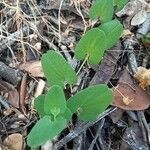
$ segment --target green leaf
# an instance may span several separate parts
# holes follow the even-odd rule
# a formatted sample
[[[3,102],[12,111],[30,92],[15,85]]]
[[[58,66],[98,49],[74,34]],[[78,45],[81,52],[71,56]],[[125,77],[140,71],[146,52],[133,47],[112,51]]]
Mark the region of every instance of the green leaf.
[[[34,106],[38,113],[41,118],[45,115],[44,111],[44,107],[45,95],[43,94],[41,95],[36,98],[35,97]]]
[[[79,117],[80,119],[84,121],[88,121],[96,119],[97,116],[101,113],[109,106],[111,102],[113,97],[112,95],[112,91],[105,85],[96,85],[87,88],[79,92],[72,97],[67,101],[67,107],[74,113],[78,110],[80,114]]]
[[[92,6],[91,7],[89,13],[89,17],[92,19],[97,19],[95,18],[100,17],[100,19],[102,22],[106,22],[111,20],[113,16],[113,4],[112,0],[96,0]]]
[[[70,120],[73,114],[68,107],[67,109],[66,107],[66,111],[62,114],[59,114],[58,117],[62,117],[66,119],[67,122]]]
[[[117,20],[114,20],[110,21],[99,26],[99,29],[104,31],[106,36],[107,46],[106,48],[108,49],[112,47],[119,39],[121,34],[123,31],[123,27],[121,23]]]
[[[86,58],[87,55],[88,57],[88,62],[91,64],[98,64],[102,57],[104,53],[106,46],[106,38],[105,33],[101,30],[97,28],[93,28],[95,29],[92,29],[85,33],[85,34],[80,40],[75,49],[75,56],[78,60],[82,60]]]
[[[65,84],[72,84],[76,82],[76,74],[75,72],[63,57],[57,53],[51,50],[52,51],[49,51],[45,54],[43,54],[41,59],[42,65],[43,70],[46,77],[48,81],[48,83],[50,86],[55,85],[60,85],[62,88],[64,85]]]
[[[116,6],[116,11],[115,9],[116,12],[121,10],[128,2],[128,0],[113,0],[113,5]]]
[[[44,109],[45,114],[49,115],[52,114],[56,117],[59,114],[61,114],[65,112],[66,108],[66,101],[65,96],[63,90],[60,86],[54,85],[56,86],[52,86],[50,90],[48,92],[45,97],[44,108]]]
[[[45,116],[39,120],[32,129],[27,138],[27,143],[30,147],[34,148],[39,146],[43,144],[49,140],[54,138],[57,135],[65,128],[66,124],[66,120],[63,118],[62,117],[58,118],[57,119],[55,122],[52,122],[49,116]]]

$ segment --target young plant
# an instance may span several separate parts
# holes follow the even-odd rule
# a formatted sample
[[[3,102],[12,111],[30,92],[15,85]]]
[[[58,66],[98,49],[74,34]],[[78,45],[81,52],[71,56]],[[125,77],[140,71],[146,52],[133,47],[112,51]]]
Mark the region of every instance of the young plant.
[[[114,5],[120,8],[121,8],[123,1],[121,2],[110,0],[96,0],[90,9],[89,14],[90,18],[93,19],[97,18],[99,17],[101,21],[101,25],[99,27],[89,30],[80,40],[75,49],[75,57],[79,60],[88,60],[86,61],[90,64],[98,64],[101,60],[106,49],[108,49],[115,45],[115,44],[118,40],[123,30],[123,27],[121,23],[117,20],[112,20]]]
[[[60,86],[56,85],[53,85],[46,95],[41,95],[35,99],[35,107],[39,114],[41,119],[40,119],[32,129],[28,136],[27,141],[28,145],[32,147],[36,147],[44,143],[48,140],[53,138],[62,131],[65,127],[67,123],[68,119],[70,119],[71,115],[71,112],[67,109],[66,102],[66,101],[63,90]]]
[[[74,113],[78,112],[79,114],[79,118],[84,121],[90,121],[96,119],[97,116],[107,108],[110,104],[112,100],[112,91],[105,85],[97,85],[89,87],[77,93],[66,101],[62,87],[58,85],[53,85],[50,89],[47,94],[43,94],[36,98],[35,101],[35,107],[38,113],[39,113],[40,119],[35,125],[32,129],[27,138],[27,142],[29,146],[34,147],[40,146],[40,145],[45,143],[47,140],[52,139],[57,135],[64,129]],[[46,53],[44,57],[47,55],[47,59],[52,57],[49,57],[49,53]],[[56,54],[53,59],[55,59]]]
[[[77,76],[75,72],[63,57],[57,53],[51,50],[44,54],[42,56],[41,60],[44,73],[50,87],[50,89],[47,94],[43,94],[35,99],[35,107],[40,117],[40,119],[35,125],[32,129],[27,138],[27,144],[32,147],[36,147],[42,145],[48,140],[53,139],[57,135],[64,129],[74,113],[78,113],[80,119],[84,121],[90,121],[96,119],[96,117],[108,107],[111,102],[113,97],[112,92],[106,85],[95,85],[82,90],[78,92],[67,100],[66,101],[65,95],[63,89],[64,85],[69,84],[75,84]],[[126,2],[126,0],[120,0],[122,1],[114,0],[96,0],[89,12],[90,19],[100,18],[101,24],[99,27],[89,30],[80,40],[76,47],[75,52],[75,56],[78,60],[82,60],[86,61],[91,64],[98,64],[102,58],[106,49],[110,48],[116,43],[120,36],[123,30],[122,26],[118,20],[112,20],[114,7],[112,6],[117,6],[117,10],[121,9]]]

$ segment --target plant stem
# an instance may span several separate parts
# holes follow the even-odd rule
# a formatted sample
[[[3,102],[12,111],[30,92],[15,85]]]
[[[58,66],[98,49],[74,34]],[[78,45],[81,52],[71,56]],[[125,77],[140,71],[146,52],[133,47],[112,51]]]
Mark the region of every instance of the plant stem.
[[[87,55],[81,65],[79,69],[78,70],[76,75],[78,75],[81,70],[88,59],[89,55]]]

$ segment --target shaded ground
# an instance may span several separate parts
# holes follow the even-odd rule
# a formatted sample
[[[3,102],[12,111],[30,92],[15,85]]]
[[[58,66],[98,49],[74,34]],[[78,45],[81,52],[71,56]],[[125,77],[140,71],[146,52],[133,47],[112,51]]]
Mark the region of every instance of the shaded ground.
[[[48,50],[56,50],[63,55],[76,71],[80,68],[82,62],[77,61],[74,57],[74,49],[76,44],[80,38],[87,30],[100,24],[99,20],[93,21],[89,20],[88,15],[88,11],[91,5],[91,0],[68,0],[64,1],[56,0],[16,0],[0,0],[0,78],[0,121],[1,149],[9,149],[13,150],[30,149],[26,144],[26,137],[38,118],[37,114],[33,107],[34,98],[42,93],[47,91],[47,85],[41,67],[40,56]],[[150,113],[149,109],[150,99],[150,93],[149,84],[145,86],[140,84],[134,78],[138,65],[148,69],[150,68],[150,58],[149,41],[143,42],[143,39],[150,29],[150,21],[149,14],[150,10],[149,1],[143,0],[130,0],[126,6],[121,11],[116,13],[114,17],[119,19],[124,26],[124,31],[118,43],[111,49],[106,51],[102,61],[96,66],[91,66],[85,64],[78,77],[78,81],[77,85],[73,87],[73,91],[79,90],[94,84],[104,83],[112,87],[116,96],[112,104],[96,121],[83,123],[78,120],[76,116],[73,117],[72,121],[59,137],[41,146],[42,150],[58,149],[91,150],[148,150],[150,143]],[[129,97],[134,98],[133,102],[128,101],[122,102],[116,91],[120,91]],[[145,11],[148,16],[141,15],[136,19],[132,19],[141,10]],[[11,144],[7,138],[9,137],[15,141],[19,141],[19,144]],[[66,94],[71,95],[70,90],[66,89]],[[146,75],[149,81],[150,83],[150,75]],[[138,18],[142,21],[139,26]]]

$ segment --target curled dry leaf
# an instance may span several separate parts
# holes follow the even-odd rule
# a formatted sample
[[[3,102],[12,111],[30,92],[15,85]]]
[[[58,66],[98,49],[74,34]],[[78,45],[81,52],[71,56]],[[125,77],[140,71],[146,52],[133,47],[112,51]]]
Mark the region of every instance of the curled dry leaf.
[[[22,150],[23,142],[23,138],[21,134],[17,133],[16,134],[12,134],[7,137],[3,142],[3,144],[9,148],[11,150]]]
[[[136,79],[140,82],[139,86],[140,84],[140,87],[144,89],[146,87],[150,85],[150,69],[147,69],[143,67],[138,67],[136,74],[134,75],[135,79]]]
[[[20,90],[19,93],[20,97],[20,101],[18,102],[20,102],[20,106],[21,110],[23,110],[25,101],[26,92],[27,78],[27,74],[25,74],[22,78],[20,86]]]
[[[36,60],[37,61],[32,61],[24,63],[18,66],[19,69],[24,70],[31,74],[32,76],[37,77],[44,77],[44,75],[42,69],[41,62]]]
[[[141,24],[146,21],[147,17],[147,12],[144,10],[139,11],[134,17],[133,17],[131,21],[131,25],[136,26]]]
[[[0,91],[3,91],[4,93],[8,93],[8,96],[6,97],[5,98],[9,100],[10,104],[17,108],[19,108],[19,96],[18,92],[12,84],[11,86],[11,84],[4,81],[0,80]]]
[[[148,108],[150,104],[150,95],[145,91],[141,88],[133,83],[131,78],[128,72],[126,70],[121,77],[119,81],[119,83],[117,87],[115,88],[113,88],[114,98],[112,104],[114,106],[116,106],[122,109],[127,110],[143,110]]]

